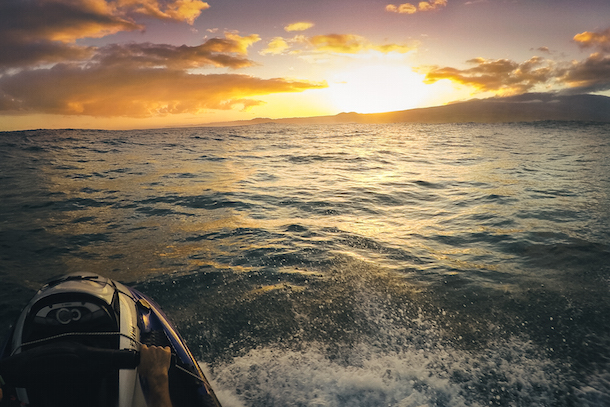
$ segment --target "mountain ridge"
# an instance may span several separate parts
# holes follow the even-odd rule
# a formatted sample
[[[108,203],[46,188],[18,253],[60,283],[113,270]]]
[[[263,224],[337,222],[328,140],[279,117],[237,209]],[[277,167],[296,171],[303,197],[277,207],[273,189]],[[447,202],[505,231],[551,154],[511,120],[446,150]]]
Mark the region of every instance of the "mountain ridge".
[[[438,106],[381,113],[365,113],[345,112],[329,116],[299,117],[275,119],[265,118],[227,122],[209,123],[205,126],[229,126],[250,125],[267,123],[288,124],[326,124],[359,123],[462,123],[470,122],[485,123],[527,122],[552,120],[565,121],[610,122],[610,97],[588,94],[577,94],[573,95],[549,93],[528,93],[520,95],[507,97],[496,97],[484,99],[475,99]]]

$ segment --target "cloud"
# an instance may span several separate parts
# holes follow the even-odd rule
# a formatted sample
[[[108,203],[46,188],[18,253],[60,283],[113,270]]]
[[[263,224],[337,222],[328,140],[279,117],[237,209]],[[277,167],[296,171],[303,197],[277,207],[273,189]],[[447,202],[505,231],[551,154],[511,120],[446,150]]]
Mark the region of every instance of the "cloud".
[[[587,31],[576,35],[572,38],[582,48],[594,48],[599,51],[591,54],[583,61],[574,61],[566,68],[562,72],[558,80],[572,88],[568,91],[572,93],[579,92],[592,92],[610,90],[610,47],[610,28],[600,32],[593,32]]]
[[[601,53],[593,53],[588,58],[583,61],[577,62],[572,62],[568,68],[561,70],[561,74],[558,78],[559,82],[567,85],[572,88],[569,92],[574,93],[584,93],[602,91],[610,89],[610,55],[605,55]]]
[[[363,37],[347,34],[332,34],[328,35],[320,35],[309,38],[309,42],[319,51],[326,51],[342,53],[357,53],[366,49],[368,43]]]
[[[361,36],[350,34],[334,34],[320,35],[309,37],[300,34],[288,39],[280,37],[273,38],[269,43],[266,49],[260,52],[263,55],[277,55],[285,53],[290,50],[291,54],[299,54],[306,50],[315,53],[357,54],[372,51],[380,52],[385,54],[392,53],[407,53],[415,49],[415,47],[403,44],[390,43],[384,44],[374,44]],[[300,49],[292,49],[300,46],[303,47]]]
[[[417,7],[409,3],[405,3],[398,6],[391,4],[387,5],[385,9],[386,11],[391,12],[403,14],[413,14],[417,12]]]
[[[216,52],[233,52],[245,55],[247,54],[247,48],[256,42],[260,41],[260,36],[256,34],[252,34],[248,36],[242,37],[238,33],[234,32],[225,32],[225,37],[231,42],[227,42],[215,49]]]
[[[137,69],[99,66],[91,69],[68,64],[58,64],[52,68],[23,71],[12,75],[6,75],[0,78],[0,108],[5,113],[42,113],[68,115],[84,115],[108,117],[137,117],[141,118],[183,113],[197,114],[208,109],[222,109],[247,108],[262,103],[254,97],[273,93],[296,92],[325,87],[327,84],[281,79],[262,79],[250,76],[233,74],[205,75],[189,74],[182,70],[146,68]]]
[[[163,19],[169,19],[191,23],[210,5],[199,0],[174,0],[161,3],[156,0],[119,0],[115,1],[97,0],[28,0],[1,0],[0,5],[0,36],[3,42],[11,41],[28,42],[43,40],[50,41],[72,42],[81,38],[99,38],[122,31],[143,30],[144,26],[135,22],[132,17],[136,14]]]
[[[290,47],[286,40],[281,37],[275,37],[270,41],[265,49],[260,52],[261,55],[269,55],[267,54],[275,55],[279,55],[287,51]]]
[[[178,46],[166,44],[139,43],[119,44],[113,44],[100,48],[89,64],[91,66],[96,64],[107,67],[156,68],[183,69],[197,68],[207,66],[226,67],[234,69],[244,68],[255,64],[246,57],[246,48],[251,42],[246,39],[250,37],[241,37],[231,34],[231,38],[213,38],[198,46]]]
[[[110,44],[102,47],[84,46],[76,41],[83,38],[98,38],[125,31],[144,30],[145,26],[135,19],[143,17],[180,21],[191,23],[210,5],[200,0],[0,0],[0,115],[43,113],[63,115],[84,115],[104,117],[136,117],[141,118],[184,113],[196,114],[209,109],[245,109],[262,103],[257,97],[275,93],[295,92],[326,87],[326,83],[320,83],[279,78],[265,79],[245,75],[229,74],[206,75],[188,72],[192,69],[210,66],[237,69],[254,65],[247,52],[261,38],[255,34],[243,36],[236,32],[225,32],[224,38],[212,38],[196,46],[144,43]]]
[[[66,44],[58,42],[40,41],[36,42],[19,44],[4,44],[0,42],[0,73],[11,68],[21,68],[43,64],[52,64],[67,61],[77,61],[86,59],[90,57],[94,54],[94,47],[88,47],[78,46],[71,44]]]
[[[82,59],[91,55],[93,48],[75,45],[75,41],[84,38],[98,38],[124,31],[144,30],[144,26],[138,23],[132,18],[136,15],[144,15],[157,18],[191,22],[210,5],[199,0],[173,0],[161,2],[154,0],[137,1],[133,0],[119,0],[113,1],[99,0],[3,0],[0,3],[0,71],[10,68],[28,67],[45,64]]]
[[[419,11],[432,11],[446,6],[447,4],[447,0],[430,0],[429,2],[425,1],[423,1],[419,2],[418,7]]]
[[[246,58],[248,48],[261,38],[255,34],[243,37],[236,33],[225,33],[225,38],[213,38],[198,46],[179,46],[164,44],[141,43],[111,44],[100,48],[84,47],[56,42],[37,42],[20,45],[8,45],[0,44],[0,72],[12,68],[32,66],[70,61],[85,63],[91,66],[97,64],[108,66],[139,67],[162,67],[174,69],[187,69],[207,66],[224,67],[236,69],[252,66],[254,62]]]
[[[55,0],[42,1],[38,0],[29,1],[17,0],[3,0],[0,4],[0,40],[3,44],[12,43],[29,43],[39,41],[49,41],[72,42],[80,38],[88,37],[97,38],[123,31],[132,31],[144,28],[109,4],[102,0],[65,1]]]
[[[431,0],[429,1],[420,1],[417,6],[410,3],[404,3],[399,5],[389,4],[385,7],[386,11],[395,13],[404,14],[414,14],[419,11],[421,12],[430,11],[434,11],[444,7],[447,5],[447,0]]]
[[[459,69],[448,67],[441,68],[435,67],[429,70],[426,75],[425,82],[431,84],[443,79],[447,79],[460,84],[472,87],[481,92],[492,92],[503,95],[512,95],[526,92],[538,85],[547,83],[555,78],[556,72],[552,62],[540,57],[534,57],[522,63],[505,59],[489,60],[482,58],[476,58],[466,62],[476,66],[466,69]]]
[[[320,35],[311,37],[305,40],[318,51],[331,52],[336,53],[355,54],[367,51],[373,50],[385,53],[393,52],[406,53],[413,50],[413,47],[399,44],[388,44],[376,45],[371,43],[364,38],[360,36],[349,34],[331,34],[327,35]]]
[[[431,84],[443,79],[447,79],[459,84],[471,87],[480,92],[493,92],[502,96],[521,94],[527,92],[540,85],[564,87],[560,92],[573,94],[580,93],[589,93],[610,90],[610,29],[599,32],[584,32],[576,35],[573,39],[583,48],[595,48],[600,51],[591,54],[585,59],[581,61],[563,62],[556,62],[540,57],[535,57],[521,63],[506,59],[490,60],[482,58],[476,58],[468,61],[473,67],[465,69],[459,69],[451,67],[440,67],[422,68],[426,73],[425,82]],[[538,51],[551,54],[551,51],[546,47],[539,47]]]
[[[185,21],[190,24],[193,24],[195,19],[200,15],[202,11],[210,7],[208,3],[197,0],[175,0],[162,3],[156,0],[119,0],[118,3],[128,10],[132,10],[137,13],[161,19],[181,21]]]
[[[573,40],[577,42],[581,48],[597,48],[602,51],[606,52],[610,52],[610,28],[604,31],[600,32],[585,32],[578,34],[573,37]]]
[[[284,27],[284,30],[288,32],[299,31],[304,31],[314,26],[314,24],[310,22],[297,22],[288,25]]]

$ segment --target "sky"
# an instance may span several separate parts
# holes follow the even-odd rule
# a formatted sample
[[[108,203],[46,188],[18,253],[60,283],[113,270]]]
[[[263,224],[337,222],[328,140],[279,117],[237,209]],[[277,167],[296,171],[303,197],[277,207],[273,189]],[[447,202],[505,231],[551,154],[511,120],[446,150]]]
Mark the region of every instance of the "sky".
[[[592,93],[610,96],[610,0],[436,0],[403,2],[388,0],[101,0],[0,0],[0,131],[45,128],[78,128],[123,129],[186,126],[263,117],[274,118],[332,115],[344,112],[373,113],[441,105],[474,98],[501,97],[531,92]]]

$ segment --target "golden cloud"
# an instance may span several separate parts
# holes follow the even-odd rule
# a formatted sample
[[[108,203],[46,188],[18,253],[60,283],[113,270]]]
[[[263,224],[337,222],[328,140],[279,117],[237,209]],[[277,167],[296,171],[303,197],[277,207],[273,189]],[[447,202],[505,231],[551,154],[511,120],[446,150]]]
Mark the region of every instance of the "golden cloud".
[[[431,84],[443,79],[447,79],[460,84],[472,87],[479,91],[484,92],[488,91],[503,95],[512,95],[527,92],[537,85],[547,83],[555,78],[556,72],[551,62],[543,58],[534,57],[529,60],[521,63],[505,59],[489,60],[482,58],[476,58],[466,62],[476,65],[471,68],[461,70],[449,67],[440,68],[436,67],[427,72],[425,82]]]
[[[185,21],[192,24],[202,11],[209,8],[208,4],[199,0],[179,0],[167,1],[162,4],[156,0],[120,0],[116,1],[98,0],[34,0],[30,1],[10,0],[3,0],[0,4],[0,37],[5,41],[9,40],[22,42],[27,42],[39,40],[71,42],[84,37],[97,38],[102,37],[122,31],[131,31],[145,28],[141,25],[136,23],[129,16],[135,14],[141,14],[152,17],[180,21]]]
[[[386,54],[390,52],[406,53],[414,49],[406,45],[396,44],[389,44],[375,45],[370,43],[364,38],[360,36],[349,34],[331,34],[327,35],[318,35],[305,40],[314,47],[316,51],[332,52],[337,53],[355,54],[366,51],[375,50]]]
[[[540,85],[557,85],[570,87],[562,91],[570,93],[585,93],[610,90],[610,56],[603,51],[610,51],[610,29],[599,32],[584,32],[572,37],[583,48],[593,47],[601,50],[590,55],[585,60],[568,63],[557,63],[541,57],[534,57],[521,63],[506,59],[490,60],[482,58],[475,58],[468,61],[473,67],[465,69],[459,69],[451,67],[434,67],[426,69],[426,75],[425,82],[430,84],[443,79],[447,79],[456,83],[471,87],[480,92],[492,92],[502,95],[511,95],[525,93]],[[547,47],[539,47],[540,52],[551,53]]]
[[[329,35],[320,35],[309,38],[309,42],[319,51],[326,51],[342,53],[357,53],[365,50],[368,43],[366,41],[363,37],[347,34],[331,34]]]
[[[432,11],[438,9],[447,5],[447,0],[430,0],[429,2],[427,1],[423,1],[419,2],[418,7],[419,11]]]
[[[251,45],[260,39],[257,34],[243,37],[235,33],[226,33],[226,38],[213,38],[198,46],[195,46],[143,43],[112,44],[96,49],[92,47],[84,47],[56,42],[37,42],[29,44],[17,45],[0,44],[0,71],[10,68],[32,66],[44,63],[57,63],[69,61],[85,63],[91,66],[117,66],[137,68],[154,67],[162,67],[174,69],[187,69],[207,66],[226,67],[233,69],[245,68],[256,64],[246,57],[248,49]]]
[[[423,1],[419,2],[417,6],[410,3],[404,3],[399,5],[389,4],[385,7],[386,11],[395,13],[404,14],[414,14],[419,11],[422,12],[429,11],[433,11],[446,6],[447,4],[447,0],[432,0],[428,1]]]
[[[286,41],[286,40],[281,37],[275,37],[270,41],[265,49],[260,52],[263,55],[271,54],[272,55],[280,55],[291,47],[290,46]]]
[[[602,91],[610,89],[610,56],[599,53],[593,53],[586,60],[579,62],[574,62],[566,69],[564,69],[559,77],[559,81],[566,84],[571,87],[576,88],[578,92],[589,92]]]
[[[314,24],[310,22],[297,22],[288,25],[284,27],[284,30],[288,32],[299,31],[304,31],[314,26]]]
[[[208,109],[222,109],[247,108],[262,103],[254,97],[275,93],[296,92],[325,87],[325,83],[279,79],[262,79],[245,75],[228,74],[212,75],[197,75],[178,70],[158,69],[130,69],[111,67],[83,68],[71,65],[60,64],[52,68],[26,71],[0,78],[0,108],[6,113],[42,113],[68,115],[85,115],[107,117],[137,117],[141,118],[183,113],[197,114]]]
[[[51,64],[68,61],[77,61],[87,59],[94,55],[95,51],[93,47],[87,47],[79,46],[57,42],[40,41],[38,42],[19,44],[4,44],[0,42],[0,73],[11,68],[20,68],[42,64]]]
[[[24,67],[74,60],[83,59],[91,55],[93,48],[79,46],[72,43],[81,38],[98,38],[124,31],[144,30],[144,26],[135,22],[132,17],[138,13],[157,18],[177,20],[192,23],[201,11],[209,7],[207,3],[197,0],[171,0],[161,2],[157,0],[118,0],[114,1],[108,0],[1,0],[0,5],[0,69]],[[236,42],[243,45],[247,38]]]
[[[79,38],[90,37],[97,38],[123,31],[132,31],[144,28],[120,13],[115,8],[102,0],[66,1],[54,0],[29,2],[17,0],[3,0],[0,4],[0,42],[4,44],[11,43],[23,44],[38,41],[51,41],[72,42]]]
[[[198,0],[181,0],[165,1],[161,2],[157,0],[117,0],[115,4],[117,12],[130,13],[136,13],[160,19],[165,19],[179,21],[184,21],[192,25],[194,20],[200,15],[202,11],[210,7],[208,3]],[[103,3],[107,0],[85,0],[99,3]]]
[[[227,38],[223,39],[217,38],[211,39],[198,46],[177,46],[166,44],[138,43],[120,44],[112,44],[99,49],[89,65],[98,64],[105,67],[157,68],[184,69],[195,68],[207,66],[225,67],[236,69],[252,66],[254,62],[242,56],[246,51],[244,47],[249,41],[242,42],[231,34],[232,39]],[[242,39],[248,37],[238,37]]]
[[[599,32],[584,32],[576,35],[572,39],[577,42],[583,48],[597,47],[601,50],[606,52],[610,52],[610,29],[606,29],[605,31]]]
[[[179,21],[185,21],[192,25],[195,19],[200,15],[202,11],[209,8],[209,4],[198,0],[179,0],[172,3],[168,4],[165,14],[171,19]]]
[[[386,11],[391,12],[403,14],[413,14],[417,12],[417,7],[412,4],[408,3],[405,3],[398,6],[391,4],[387,5],[385,8]]]
[[[218,52],[233,52],[241,54],[246,56],[248,47],[257,42],[260,41],[260,36],[256,34],[252,34],[248,36],[244,37],[239,36],[236,32],[226,32],[225,37],[232,43],[228,43],[229,47]]]

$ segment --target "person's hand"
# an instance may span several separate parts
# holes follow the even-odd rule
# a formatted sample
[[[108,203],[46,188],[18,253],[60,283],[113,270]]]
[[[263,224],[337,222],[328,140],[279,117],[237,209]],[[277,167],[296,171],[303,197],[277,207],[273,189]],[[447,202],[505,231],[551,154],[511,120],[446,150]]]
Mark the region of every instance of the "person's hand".
[[[160,378],[167,378],[168,371],[170,366],[171,358],[171,352],[169,347],[150,346],[142,345],[140,352],[140,357],[139,374],[149,380],[154,380]]]
[[[171,352],[169,347],[150,346],[142,345],[140,352],[140,363],[138,367],[138,373],[148,381],[149,393],[149,405],[152,407],[171,407],[171,400],[169,394],[169,387],[168,372],[171,361]]]

